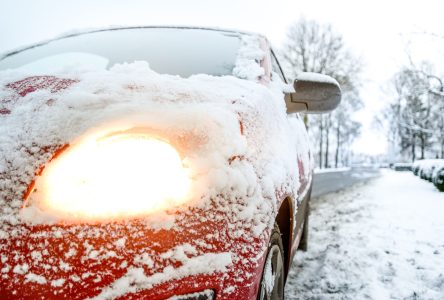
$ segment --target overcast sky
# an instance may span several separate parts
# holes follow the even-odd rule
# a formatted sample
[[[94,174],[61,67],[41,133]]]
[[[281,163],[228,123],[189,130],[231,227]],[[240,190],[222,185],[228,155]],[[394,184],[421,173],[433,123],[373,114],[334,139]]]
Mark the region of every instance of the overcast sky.
[[[56,36],[68,31],[84,28],[94,28],[113,25],[194,25],[233,28],[264,33],[278,49],[281,45],[288,27],[301,16],[323,22],[330,22],[338,32],[342,33],[347,44],[365,63],[365,85],[362,95],[367,106],[356,116],[364,125],[363,135],[353,146],[354,150],[371,154],[380,153],[385,150],[386,143],[384,137],[371,128],[371,122],[374,116],[387,100],[381,89],[401,65],[406,62],[406,48],[411,52],[415,60],[443,60],[444,54],[443,40],[423,33],[426,32],[444,35],[444,22],[442,17],[444,5],[442,0],[401,1],[377,0],[368,1],[322,0],[283,0],[279,1],[251,0],[161,0],[129,0],[125,1],[107,0],[0,0],[0,52],[6,52],[12,49]]]

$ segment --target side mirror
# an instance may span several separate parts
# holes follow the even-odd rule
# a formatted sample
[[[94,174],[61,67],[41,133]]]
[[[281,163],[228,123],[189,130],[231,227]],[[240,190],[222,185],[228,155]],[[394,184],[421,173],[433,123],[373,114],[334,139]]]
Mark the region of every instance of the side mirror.
[[[305,73],[300,73],[294,81],[294,86],[295,92],[286,95],[286,99],[287,113],[291,113],[304,111],[308,113],[325,113],[334,110],[339,104],[341,100],[341,90],[337,81],[330,76],[314,73],[303,72]]]

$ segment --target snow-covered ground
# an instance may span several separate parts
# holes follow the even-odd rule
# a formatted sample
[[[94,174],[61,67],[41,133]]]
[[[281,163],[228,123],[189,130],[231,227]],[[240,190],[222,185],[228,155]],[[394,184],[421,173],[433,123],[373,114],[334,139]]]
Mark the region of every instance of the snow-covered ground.
[[[421,180],[410,172],[396,172],[388,170],[383,172],[381,177],[340,192],[326,195],[312,200],[311,207],[309,251],[297,254],[286,285],[286,299],[444,299],[444,193],[440,193],[431,183]]]

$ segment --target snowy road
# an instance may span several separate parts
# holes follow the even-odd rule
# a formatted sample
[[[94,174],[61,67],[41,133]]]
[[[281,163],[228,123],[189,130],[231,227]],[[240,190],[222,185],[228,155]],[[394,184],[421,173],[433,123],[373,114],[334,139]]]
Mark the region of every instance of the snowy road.
[[[333,168],[331,172],[323,170],[317,173],[315,171],[313,182],[312,197],[318,197],[328,193],[331,193],[351,186],[357,183],[380,175],[380,171],[379,168],[371,167],[355,167],[353,168],[347,168],[343,170],[336,171],[335,172]]]
[[[309,251],[305,253],[297,253],[286,287],[286,299],[444,299],[444,193],[440,193],[433,185],[414,176],[409,172],[397,172],[386,170],[381,176],[366,183],[361,183],[347,190],[312,199],[311,207]]]

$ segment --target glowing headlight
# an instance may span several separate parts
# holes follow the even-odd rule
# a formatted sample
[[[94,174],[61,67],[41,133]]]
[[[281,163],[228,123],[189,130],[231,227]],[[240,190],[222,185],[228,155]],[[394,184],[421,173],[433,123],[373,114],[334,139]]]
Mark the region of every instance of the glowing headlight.
[[[138,216],[183,203],[186,199],[190,183],[187,172],[177,151],[168,143],[139,134],[120,134],[114,136],[89,140],[69,148],[45,168],[42,176],[36,181],[36,191],[30,198],[38,197],[38,205],[43,211],[59,215],[61,214],[77,218],[99,220],[127,217]]]

